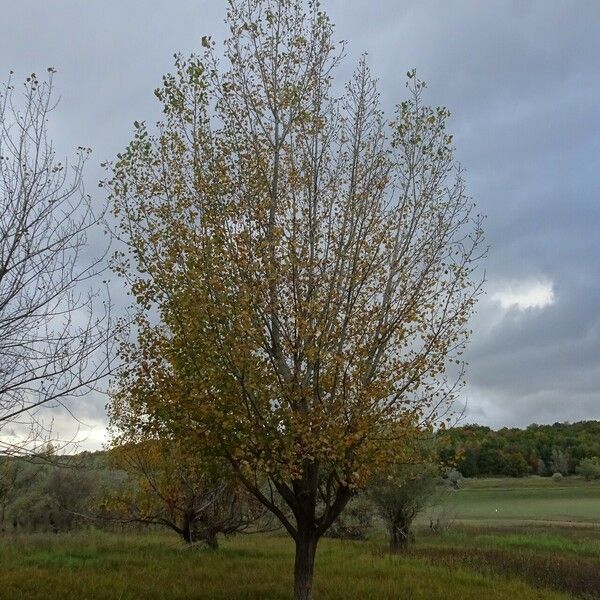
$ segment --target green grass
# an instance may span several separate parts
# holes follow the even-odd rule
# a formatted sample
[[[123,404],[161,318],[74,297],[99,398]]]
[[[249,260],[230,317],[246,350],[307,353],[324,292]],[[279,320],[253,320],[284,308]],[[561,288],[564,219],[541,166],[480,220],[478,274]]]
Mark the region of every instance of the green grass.
[[[493,576],[507,576],[516,577],[536,587],[566,592],[581,598],[600,598],[600,530],[562,527],[547,528],[524,526],[505,526],[497,529],[479,528],[454,529],[441,537],[422,535],[417,544],[408,553],[437,565],[458,566]]]
[[[143,599],[183,598],[237,600],[290,598],[293,546],[283,537],[240,537],[226,541],[221,550],[217,552],[184,549],[172,536],[164,535],[81,534],[32,536],[25,538],[5,538],[0,546],[0,597],[10,599],[44,599],[51,597],[66,599]],[[550,590],[542,591],[514,577],[502,577],[465,568],[458,564],[433,564],[424,556],[389,557],[378,542],[346,542],[323,540],[317,558],[316,597],[320,599],[424,599],[498,600],[565,599],[571,596]]]
[[[593,536],[593,531],[587,530],[576,530],[577,535],[567,530],[537,530],[529,528],[506,528],[502,531],[485,529],[475,530],[469,529],[453,529],[441,537],[427,536],[420,539],[419,546],[425,547],[438,545],[468,547],[484,547],[505,550],[531,550],[537,553],[546,553],[587,557],[594,558],[600,561],[600,534]]]
[[[454,493],[451,500],[455,517],[460,520],[476,520],[490,522],[499,522],[503,520],[518,521],[542,521],[569,523],[583,523],[600,526],[600,482],[586,482],[577,478],[566,478],[558,483],[548,478],[532,477],[523,479],[499,479],[469,480],[463,489]]]
[[[432,563],[459,566],[485,574],[517,577],[537,587],[564,591],[582,598],[600,598],[600,482],[586,482],[579,478],[566,478],[557,483],[549,478],[532,477],[523,479],[498,479],[468,480],[462,490],[449,494],[447,512],[454,521],[454,528],[442,538],[422,536],[420,542],[411,551],[411,555],[427,560]],[[426,519],[421,517],[421,528],[426,524]]]
[[[320,544],[317,558],[315,587],[317,599],[428,600],[517,600],[600,599],[600,483],[587,483],[575,478],[556,483],[549,479],[533,478],[516,480],[500,479],[467,481],[465,488],[450,495],[456,525],[443,536],[431,536],[424,527],[418,533],[417,542],[404,556],[388,556],[385,539],[380,531],[368,542],[347,542],[325,539]],[[291,598],[293,545],[285,536],[242,536],[224,541],[218,553],[185,548],[174,535],[164,533],[119,535],[99,532],[82,532],[70,535],[25,535],[0,537],[0,599],[141,599],[186,599],[247,600]]]

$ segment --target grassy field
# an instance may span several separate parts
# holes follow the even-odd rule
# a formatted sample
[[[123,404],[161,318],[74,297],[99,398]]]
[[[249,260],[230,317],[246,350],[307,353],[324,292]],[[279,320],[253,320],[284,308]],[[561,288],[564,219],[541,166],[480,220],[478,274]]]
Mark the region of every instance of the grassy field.
[[[318,550],[316,574],[316,599],[388,599],[467,600],[600,598],[600,540],[599,517],[600,486],[575,481],[551,488],[546,481],[526,480],[514,482],[473,482],[452,497],[461,521],[443,536],[434,536],[422,530],[416,543],[404,556],[388,556],[385,539],[377,535],[366,543],[324,539]],[[184,548],[177,538],[166,533],[120,535],[92,531],[66,535],[43,534],[0,538],[0,598],[13,599],[164,599],[282,599],[290,597],[293,545],[284,536],[242,536],[224,541],[219,552]],[[504,513],[494,512],[498,504]],[[541,503],[537,514],[535,504]],[[541,515],[538,523],[531,522]]]
[[[578,478],[565,478],[558,483],[549,478],[532,477],[523,479],[493,479],[469,480],[463,489],[453,495],[451,500],[456,518],[462,520],[498,522],[503,520],[574,523],[587,524],[600,526],[600,482],[586,482]]]
[[[283,537],[240,537],[226,542],[219,552],[184,550],[171,536],[119,536],[107,534],[79,535],[30,538],[4,545],[0,554],[1,567],[1,598],[46,599],[50,597],[65,599],[129,599],[198,598],[232,600],[273,598],[285,599],[290,597],[293,550],[291,543]],[[429,599],[458,598],[466,600],[532,598],[558,599],[570,597],[550,589],[541,596],[538,588],[514,577],[503,577],[460,566],[456,560],[435,564],[427,557],[413,555],[406,557],[389,557],[374,543],[355,543],[324,540],[317,556],[316,597],[324,599]]]

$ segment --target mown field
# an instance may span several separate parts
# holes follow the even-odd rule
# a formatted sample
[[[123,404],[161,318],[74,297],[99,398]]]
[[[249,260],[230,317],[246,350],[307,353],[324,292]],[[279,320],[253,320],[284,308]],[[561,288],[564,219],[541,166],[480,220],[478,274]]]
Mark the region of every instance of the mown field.
[[[534,480],[472,482],[451,497],[457,518],[454,526],[442,536],[428,534],[426,527],[418,532],[417,541],[404,556],[388,556],[385,539],[378,533],[369,541],[357,542],[323,539],[317,558],[316,597],[320,599],[524,599],[600,598],[600,485],[571,481],[555,486]],[[195,598],[241,600],[290,597],[293,546],[284,536],[241,536],[224,541],[219,552],[185,548],[175,537],[165,533],[126,535],[93,531],[59,535],[45,534],[0,537],[0,598],[123,599]]]
[[[587,524],[600,526],[600,481],[587,482],[574,477],[555,482],[550,478],[530,477],[521,479],[492,479],[468,480],[463,488],[451,498],[455,517],[462,521],[480,521],[496,523],[507,521],[519,523],[526,521],[570,524],[583,526]]]

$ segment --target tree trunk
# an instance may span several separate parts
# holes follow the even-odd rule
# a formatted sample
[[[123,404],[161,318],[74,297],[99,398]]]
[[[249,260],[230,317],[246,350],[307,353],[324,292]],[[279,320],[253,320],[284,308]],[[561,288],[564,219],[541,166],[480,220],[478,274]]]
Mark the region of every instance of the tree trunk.
[[[192,531],[192,524],[191,520],[188,515],[184,515],[183,520],[181,527],[181,534],[185,542],[190,544],[194,541]]]
[[[410,534],[401,527],[400,526],[392,527],[390,534],[390,553],[395,554],[403,552],[406,548],[408,544]]]
[[[312,600],[312,591],[315,555],[318,540],[316,534],[312,531],[305,531],[299,530],[296,541],[296,549],[294,571],[294,600]]]
[[[208,547],[212,550],[218,550],[219,546],[217,535],[214,531],[210,531],[206,534],[205,539],[206,543]]]

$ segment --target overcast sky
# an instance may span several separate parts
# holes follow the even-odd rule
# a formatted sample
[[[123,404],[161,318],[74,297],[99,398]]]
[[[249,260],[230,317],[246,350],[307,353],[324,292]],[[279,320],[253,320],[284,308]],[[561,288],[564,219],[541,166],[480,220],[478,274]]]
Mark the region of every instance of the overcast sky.
[[[405,97],[405,72],[413,66],[428,83],[430,102],[450,107],[458,157],[466,169],[469,191],[486,217],[486,235],[491,248],[487,264],[487,295],[480,304],[468,355],[467,420],[497,427],[600,418],[600,4],[597,0],[462,0],[326,0],[322,3],[336,24],[336,37],[350,42],[342,78],[348,75],[357,56],[366,49],[374,72],[380,79],[384,105],[390,108]],[[62,99],[50,127],[59,152],[67,156],[80,144],[94,149],[87,173],[88,188],[101,202],[103,193],[94,186],[103,173],[98,163],[111,158],[129,142],[133,120],[156,120],[159,111],[152,92],[172,64],[173,52],[188,53],[199,48],[202,35],[209,34],[217,41],[223,39],[226,0],[0,0],[0,80],[12,69],[20,80],[33,71],[43,73],[48,65],[57,68],[56,87]],[[89,426],[87,445],[96,445],[104,438],[104,399],[92,399],[73,408]],[[58,432],[65,434],[72,425],[58,414]]]

